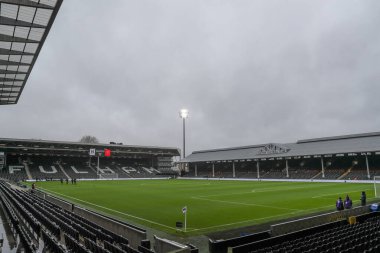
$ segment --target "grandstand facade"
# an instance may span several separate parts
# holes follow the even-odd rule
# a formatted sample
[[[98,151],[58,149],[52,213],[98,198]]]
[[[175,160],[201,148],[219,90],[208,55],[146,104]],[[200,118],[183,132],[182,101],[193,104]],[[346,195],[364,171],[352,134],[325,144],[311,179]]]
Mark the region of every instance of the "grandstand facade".
[[[300,140],[294,143],[286,143],[282,144],[276,143],[219,149],[196,151],[180,161],[185,167],[185,175],[189,177],[214,177],[237,178],[278,179],[316,179],[367,180],[380,175],[380,132],[369,133]]]
[[[82,179],[111,178],[149,178],[163,176],[173,175],[172,164],[173,157],[179,156],[180,152],[177,148],[140,146],[109,144],[91,144],[72,142],[14,139],[2,138],[0,141],[0,174],[2,178],[9,179],[13,181],[37,179],[39,180],[68,179]],[[112,154],[108,157],[105,157],[105,150],[109,150]]]

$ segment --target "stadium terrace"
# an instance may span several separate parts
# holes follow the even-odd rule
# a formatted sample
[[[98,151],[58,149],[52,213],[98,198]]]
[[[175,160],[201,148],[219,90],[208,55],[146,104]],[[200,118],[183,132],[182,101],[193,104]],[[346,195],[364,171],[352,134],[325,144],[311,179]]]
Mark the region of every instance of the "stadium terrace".
[[[33,140],[0,138],[0,168],[5,169],[1,171],[3,178],[16,180],[57,179],[93,179],[105,177],[110,178],[122,178],[145,177],[149,178],[157,175],[162,176],[172,175],[171,170],[173,156],[179,156],[180,151],[176,148],[139,146],[111,144],[89,144],[77,142],[50,141],[44,140]],[[108,157],[105,151],[109,152]]]
[[[333,253],[380,252],[380,132],[301,140],[294,143],[277,143],[220,149],[196,151],[175,164],[172,159],[180,156],[180,149],[171,147],[139,146],[111,144],[90,144],[75,142],[0,138],[0,234],[0,251],[12,253],[18,252],[35,253],[164,253],[168,252],[187,253],[209,252],[213,253],[282,252]],[[0,0],[0,106],[17,104],[31,72],[61,6],[63,0]],[[337,198],[350,195],[352,205],[336,210]],[[183,125],[185,131],[185,118],[184,114]]]
[[[380,175],[380,132],[368,133],[300,140],[295,143],[287,143],[283,144],[273,143],[258,145],[219,149],[196,151],[179,162],[185,165],[186,176],[193,177],[220,177],[243,178],[284,179],[338,179],[367,180]]]

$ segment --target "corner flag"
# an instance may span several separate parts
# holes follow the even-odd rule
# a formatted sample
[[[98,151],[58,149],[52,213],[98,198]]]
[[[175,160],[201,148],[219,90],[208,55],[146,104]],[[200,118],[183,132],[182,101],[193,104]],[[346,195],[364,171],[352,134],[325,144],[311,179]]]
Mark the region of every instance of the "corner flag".
[[[186,206],[182,208],[182,213],[183,213],[185,217],[184,218],[184,230],[186,233],[187,223],[187,206]]]

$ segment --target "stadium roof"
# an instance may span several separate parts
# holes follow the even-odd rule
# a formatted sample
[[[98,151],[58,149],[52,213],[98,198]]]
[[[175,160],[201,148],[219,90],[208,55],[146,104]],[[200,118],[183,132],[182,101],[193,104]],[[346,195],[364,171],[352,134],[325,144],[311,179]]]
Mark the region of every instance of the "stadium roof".
[[[97,154],[102,154],[106,148],[111,150],[113,157],[132,157],[136,158],[154,156],[180,156],[180,149],[168,147],[145,146],[110,144],[92,144],[76,142],[51,141],[47,140],[36,140],[4,138],[0,138],[0,152],[12,153],[24,155],[62,156],[74,156],[89,157],[89,149],[95,149]]]
[[[13,104],[17,103],[29,76],[56,16],[63,0],[0,0],[0,105]]]
[[[347,135],[312,139],[300,140],[295,143],[288,143],[284,144],[274,143],[264,144],[258,145],[208,150],[196,151],[180,161],[188,163],[197,162],[239,161],[252,160],[284,159],[295,158],[325,157],[340,156],[348,156],[376,154],[380,154],[380,132],[375,132],[373,133],[368,133],[352,135]]]

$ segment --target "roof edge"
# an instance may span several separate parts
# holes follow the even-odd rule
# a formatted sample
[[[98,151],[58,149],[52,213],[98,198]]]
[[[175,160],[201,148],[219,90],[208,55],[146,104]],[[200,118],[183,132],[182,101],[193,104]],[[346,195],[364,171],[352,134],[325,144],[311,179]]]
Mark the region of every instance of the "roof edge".
[[[269,143],[265,144],[260,144],[256,145],[242,146],[237,147],[223,148],[215,149],[205,150],[193,151],[192,154],[204,153],[213,152],[225,151],[236,150],[246,149],[255,148],[263,147],[272,143]]]
[[[122,147],[126,148],[131,147],[138,148],[159,149],[167,149],[178,150],[179,152],[179,149],[175,147],[168,147],[150,146],[130,145],[107,144],[105,143],[87,143],[68,141],[55,141],[51,140],[35,139],[26,139],[6,138],[1,138],[0,136],[0,142],[4,141],[11,142],[27,142],[31,143],[60,144],[75,145],[92,146],[96,146],[117,147]]]
[[[297,144],[314,142],[329,141],[334,140],[347,139],[358,138],[369,137],[380,136],[380,132],[368,132],[370,133],[354,134],[344,135],[327,137],[315,138],[309,139],[305,139],[299,140],[298,139]]]

